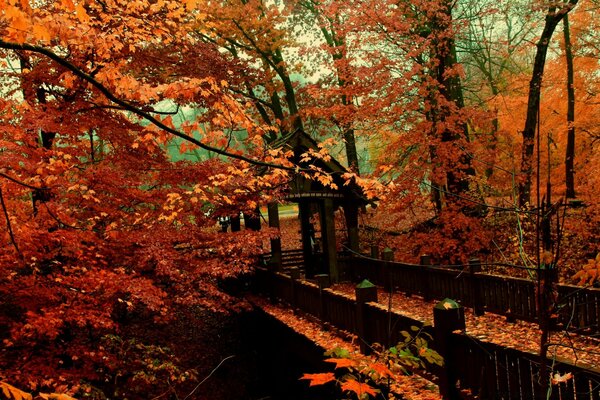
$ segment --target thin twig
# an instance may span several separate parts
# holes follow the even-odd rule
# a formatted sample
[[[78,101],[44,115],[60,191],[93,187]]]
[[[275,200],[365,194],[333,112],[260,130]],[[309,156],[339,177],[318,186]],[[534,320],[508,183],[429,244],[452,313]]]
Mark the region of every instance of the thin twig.
[[[209,375],[204,378],[183,400],[187,400],[198,388],[214,374],[223,363],[229,359],[230,359],[236,356],[232,355],[225,358],[211,371]]]
[[[22,260],[23,256],[18,246],[13,232],[12,227],[7,209],[4,199],[2,191],[2,187],[0,187],[0,201],[5,217],[11,241],[16,251]]]

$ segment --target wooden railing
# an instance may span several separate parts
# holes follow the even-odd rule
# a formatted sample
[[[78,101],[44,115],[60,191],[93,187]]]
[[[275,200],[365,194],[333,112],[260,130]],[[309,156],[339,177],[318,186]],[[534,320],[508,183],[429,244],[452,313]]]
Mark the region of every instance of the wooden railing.
[[[377,343],[391,346],[400,339],[400,331],[410,331],[413,325],[435,337],[432,347],[440,351],[445,360],[445,366],[432,368],[429,372],[436,376],[445,399],[459,399],[465,394],[456,390],[456,384],[482,399],[530,400],[541,397],[539,379],[550,379],[539,375],[539,357],[534,354],[479,340],[466,334],[444,330],[444,324],[439,324],[434,315],[434,326],[424,326],[421,322],[388,310],[375,302],[360,302],[320,285],[300,279],[297,273],[292,276],[258,267],[255,277],[255,283],[258,290],[272,299],[284,302],[293,308],[309,314],[340,329],[357,334],[363,351],[369,350],[368,344]],[[600,370],[579,366],[561,360],[547,360],[552,367],[552,373],[563,375],[571,372],[573,378],[552,386],[552,391],[547,395],[550,400],[582,399],[600,400]],[[455,274],[453,278],[437,286],[432,278],[428,283],[431,296],[441,293],[469,293],[465,287],[470,287],[468,283],[462,283],[462,289],[453,281],[462,278]],[[491,286],[487,289],[499,292],[495,299],[506,298],[507,303],[512,293]],[[439,276],[453,276],[446,271]],[[419,271],[414,277],[424,279]],[[485,304],[493,305],[491,301]]]
[[[465,306],[472,307],[479,313],[490,312],[506,316],[510,318],[534,322],[538,319],[536,304],[536,283],[532,280],[494,275],[478,271],[481,265],[475,264],[461,268],[446,268],[437,266],[412,264],[390,261],[378,260],[365,257],[353,257],[345,259],[345,267],[356,280],[367,279],[379,285],[392,288],[410,295],[419,295],[426,299],[437,299],[452,298]],[[600,335],[600,289],[596,288],[556,284],[557,328],[566,329],[585,335],[596,336]]]

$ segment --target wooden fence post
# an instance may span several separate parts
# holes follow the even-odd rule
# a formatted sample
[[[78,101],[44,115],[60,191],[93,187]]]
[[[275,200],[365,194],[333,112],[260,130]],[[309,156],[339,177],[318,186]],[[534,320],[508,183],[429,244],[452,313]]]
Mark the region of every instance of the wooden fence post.
[[[300,271],[298,267],[290,267],[289,272],[291,280],[291,297],[290,302],[294,313],[296,313],[297,304],[296,291],[297,280],[300,278]]]
[[[319,314],[318,316],[321,323],[324,328],[326,323],[325,312],[323,290],[330,287],[331,283],[330,282],[330,278],[328,274],[319,274],[315,276],[319,289]]]
[[[440,368],[439,381],[440,394],[444,400],[461,400],[460,392],[457,387],[458,379],[456,372],[461,360],[456,360],[453,356],[451,341],[451,335],[454,330],[464,330],[466,327],[463,307],[453,300],[446,298],[435,305],[433,310],[434,322],[434,344],[437,351],[444,358],[444,366]]]
[[[375,259],[379,257],[379,250],[378,246],[374,245],[371,245],[370,248],[370,257]]]
[[[366,355],[370,353],[371,349],[369,341],[368,329],[365,316],[366,310],[366,303],[371,302],[377,302],[377,287],[369,281],[365,279],[355,287],[356,307],[356,332],[359,338],[360,352]]]
[[[429,279],[428,272],[426,267],[431,265],[431,257],[428,255],[420,255],[420,265],[422,266],[419,270],[421,278],[421,285],[423,298],[427,301],[431,300],[430,290],[429,285]]]
[[[271,249],[271,257],[270,262],[271,266],[275,267],[275,270],[280,271],[282,270],[282,253],[281,240],[279,236],[270,239]],[[268,203],[268,215],[269,227],[280,229],[280,225],[278,207],[278,203]]]
[[[380,284],[382,284],[387,291],[392,291],[394,286],[394,285],[390,271],[390,262],[394,261],[394,251],[387,247],[382,251],[383,267],[381,270]]]
[[[471,298],[473,310],[475,316],[480,316],[484,315],[484,307],[482,294],[481,289],[479,285],[476,273],[481,272],[481,260],[477,258],[473,258],[469,260],[470,283],[471,291],[472,298]]]

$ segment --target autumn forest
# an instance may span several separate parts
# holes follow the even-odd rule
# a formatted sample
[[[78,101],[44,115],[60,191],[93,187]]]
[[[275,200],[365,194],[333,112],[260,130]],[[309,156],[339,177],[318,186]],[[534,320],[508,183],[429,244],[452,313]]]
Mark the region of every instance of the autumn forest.
[[[551,284],[561,283],[594,289],[600,278],[600,0],[55,0],[0,0],[0,377],[1,399],[41,398],[140,399],[229,399],[224,387],[208,389],[214,369],[225,356],[219,349],[233,346],[222,336],[232,319],[256,306],[241,293],[249,289],[261,255],[271,252],[274,238],[285,249],[301,249],[298,208],[289,201],[292,183],[302,180],[331,193],[351,192],[360,200],[354,207],[335,207],[335,251],[377,257],[384,248],[400,261],[417,264],[425,254],[433,264],[462,266],[474,258],[493,265],[488,272],[538,281],[541,344],[551,318]],[[285,144],[300,131],[310,147],[301,151]],[[278,204],[282,224],[268,223]],[[349,398],[369,396],[352,389],[344,394]],[[334,173],[326,165],[341,166]]]

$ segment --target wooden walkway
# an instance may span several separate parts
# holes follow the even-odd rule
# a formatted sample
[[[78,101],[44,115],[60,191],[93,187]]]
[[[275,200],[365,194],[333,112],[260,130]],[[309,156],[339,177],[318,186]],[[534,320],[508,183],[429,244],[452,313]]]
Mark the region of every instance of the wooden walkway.
[[[538,396],[539,358],[536,354],[538,333],[534,324],[521,321],[511,324],[506,322],[504,317],[490,313],[480,316],[467,312],[467,330],[447,334],[450,351],[445,356],[449,367],[462,388],[483,399],[502,399],[529,400]],[[376,302],[370,300],[362,304],[353,295],[354,286],[350,285],[340,285],[328,288],[286,274],[260,270],[257,274],[257,280],[263,292],[268,296],[286,303],[340,329],[357,334],[366,343],[394,344],[398,339],[402,330],[409,331],[411,326],[422,328],[436,338],[440,334],[425,321],[432,320],[431,314],[433,302],[422,297],[394,292],[391,299],[392,308],[388,310],[389,300],[380,288]],[[575,377],[552,387],[551,399],[577,399],[600,400],[600,371],[594,368],[598,365],[598,342],[591,338],[584,338],[578,335],[554,336],[553,349],[558,350],[550,361],[554,373],[563,376],[570,373]],[[434,368],[431,372],[442,379],[447,379],[446,371]],[[408,315],[419,310],[424,313],[429,312],[429,317]],[[564,349],[571,348],[570,352]]]

